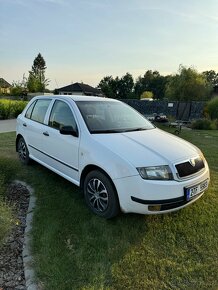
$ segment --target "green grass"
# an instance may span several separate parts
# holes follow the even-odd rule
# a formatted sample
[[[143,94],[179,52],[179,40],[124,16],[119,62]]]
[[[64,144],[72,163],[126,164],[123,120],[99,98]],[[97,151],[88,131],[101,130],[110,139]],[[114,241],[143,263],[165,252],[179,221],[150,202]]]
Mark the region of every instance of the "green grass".
[[[3,200],[1,196],[0,199],[0,249],[4,240],[10,232],[12,228],[13,224],[13,221],[12,210]]]
[[[14,222],[13,218],[12,209],[6,204],[5,199],[5,193],[7,188],[7,184],[11,177],[12,175],[13,177],[15,172],[14,165],[10,165],[11,162],[8,162],[7,156],[10,156],[11,148],[9,148],[12,143],[10,143],[10,139],[14,144],[14,134],[9,137],[9,135],[5,134],[0,135],[0,156],[1,154],[0,163],[0,248],[2,244],[7,235],[9,234]]]
[[[19,178],[26,181],[34,187],[37,198],[37,205],[34,213],[33,232],[33,239],[32,243],[37,277],[46,290],[95,289],[188,289],[218,289],[218,164],[218,131],[190,131],[182,130],[181,137],[191,141],[202,149],[209,163],[211,171],[211,183],[209,189],[202,198],[192,205],[175,213],[155,216],[148,216],[132,214],[121,215],[114,219],[108,221],[95,216],[87,209],[79,189],[67,181],[39,165],[35,163],[26,167],[19,164],[14,149],[14,133],[0,134],[0,163],[6,160],[5,173],[7,179]]]

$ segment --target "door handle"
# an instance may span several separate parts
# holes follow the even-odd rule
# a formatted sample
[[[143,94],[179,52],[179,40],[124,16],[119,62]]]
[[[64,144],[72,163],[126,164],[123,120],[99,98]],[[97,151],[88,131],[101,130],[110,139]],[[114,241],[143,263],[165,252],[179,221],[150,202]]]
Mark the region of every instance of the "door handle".
[[[47,132],[43,132],[43,135],[48,136],[49,136],[49,133]]]
[[[22,126],[27,127],[27,124],[25,123],[22,124],[24,125]]]

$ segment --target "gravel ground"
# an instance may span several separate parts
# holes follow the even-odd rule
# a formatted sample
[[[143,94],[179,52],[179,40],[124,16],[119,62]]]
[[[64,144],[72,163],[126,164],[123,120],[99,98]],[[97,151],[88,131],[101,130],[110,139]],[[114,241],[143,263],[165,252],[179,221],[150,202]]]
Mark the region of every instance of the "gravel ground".
[[[29,201],[30,194],[26,187],[20,184],[12,183],[8,188],[6,195],[6,201],[15,209],[13,210],[14,216],[15,224],[10,234],[4,243],[0,250],[0,290],[26,290],[24,273],[23,264],[22,254],[24,239],[24,234],[26,223],[26,214],[28,209]]]

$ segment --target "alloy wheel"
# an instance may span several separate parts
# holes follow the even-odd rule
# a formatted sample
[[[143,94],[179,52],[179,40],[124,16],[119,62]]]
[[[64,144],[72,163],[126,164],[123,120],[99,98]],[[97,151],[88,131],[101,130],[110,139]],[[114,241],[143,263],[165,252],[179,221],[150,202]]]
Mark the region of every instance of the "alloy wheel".
[[[27,159],[27,150],[25,142],[21,139],[20,138],[18,149],[18,153],[21,160],[24,161]]]
[[[94,178],[90,180],[87,185],[87,192],[89,201],[91,206],[97,211],[102,212],[106,210],[108,206],[108,193],[106,188],[102,181],[96,178]]]

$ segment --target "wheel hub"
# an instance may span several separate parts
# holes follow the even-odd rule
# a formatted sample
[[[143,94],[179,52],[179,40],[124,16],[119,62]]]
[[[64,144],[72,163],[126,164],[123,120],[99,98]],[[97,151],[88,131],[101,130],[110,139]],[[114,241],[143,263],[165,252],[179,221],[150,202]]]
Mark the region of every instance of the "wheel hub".
[[[87,189],[89,200],[90,205],[97,211],[99,211],[101,212],[106,210],[108,206],[108,193],[106,188],[102,181],[96,178],[94,178],[90,180],[87,185]]]
[[[25,160],[26,156],[26,149],[25,144],[21,141],[19,145],[19,154],[21,159],[24,160]]]

